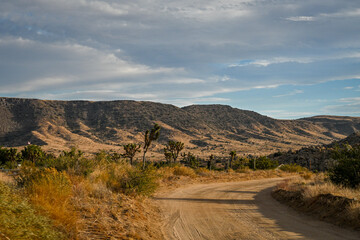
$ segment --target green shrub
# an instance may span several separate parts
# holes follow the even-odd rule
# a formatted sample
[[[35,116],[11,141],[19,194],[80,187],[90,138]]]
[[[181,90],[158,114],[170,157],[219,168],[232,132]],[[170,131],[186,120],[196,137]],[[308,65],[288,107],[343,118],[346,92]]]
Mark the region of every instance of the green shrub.
[[[0,146],[0,166],[10,169],[16,168],[18,164],[21,160],[21,156],[17,151],[17,149],[13,148],[4,148]]]
[[[46,153],[42,150],[40,146],[34,145],[29,145],[25,147],[24,148],[21,152],[23,160],[27,160],[36,163],[36,162],[44,160]]]
[[[341,185],[348,187],[355,188],[360,185],[360,146],[354,147],[349,146],[351,145],[344,145],[343,148],[336,148],[333,153],[333,156],[337,162],[335,166],[329,170],[328,174],[331,181],[336,184]]]
[[[232,169],[237,170],[237,169],[241,169],[248,168],[249,160],[250,159],[244,158],[239,158],[235,160],[234,161],[232,165]]]
[[[104,150],[101,150],[95,154],[95,160],[97,163],[104,164],[114,162],[120,162],[121,160],[121,154],[114,152],[108,152]]]
[[[254,169],[254,160],[255,162],[255,169],[265,170],[266,169],[273,169],[277,167],[278,166],[278,162],[276,160],[272,160],[267,157],[263,156],[262,156],[255,159],[250,159],[249,163],[249,167],[252,169]]]
[[[154,168],[150,166],[143,170],[139,167],[135,167],[125,164],[111,164],[100,173],[98,178],[105,183],[106,186],[111,190],[115,192],[119,192],[130,195],[139,195],[148,196],[155,192],[158,185],[157,180],[159,176]]]
[[[185,164],[187,166],[195,169],[199,167],[200,163],[200,159],[191,153],[189,152],[187,153],[181,154],[182,158],[181,162]]]
[[[47,239],[52,240],[61,239],[65,239],[64,235],[60,232],[56,230],[49,219],[43,216],[37,214],[33,207],[21,196],[19,195],[13,190],[8,186],[0,182],[0,232],[4,235],[2,236],[0,235],[1,240],[5,236],[9,239],[25,239],[38,240]]]
[[[95,166],[95,161],[91,159],[83,157],[83,152],[73,147],[70,151],[64,151],[57,157],[52,157],[49,155],[43,160],[41,166],[48,168],[54,168],[58,171],[66,171],[72,174],[80,176],[87,176],[94,170]],[[40,162],[35,165],[39,166]]]
[[[300,172],[304,172],[308,171],[308,169],[299,165],[298,165],[294,163],[290,164],[283,164],[278,168],[281,170],[287,172],[295,172],[299,173]]]

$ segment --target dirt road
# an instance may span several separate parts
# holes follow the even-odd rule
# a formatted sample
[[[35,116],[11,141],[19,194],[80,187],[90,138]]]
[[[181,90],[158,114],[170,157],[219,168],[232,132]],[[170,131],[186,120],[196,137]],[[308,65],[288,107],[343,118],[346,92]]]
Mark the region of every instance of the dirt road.
[[[330,224],[315,220],[311,217],[300,214],[273,199],[270,195],[271,189],[282,179],[265,179],[242,182],[230,183],[199,184],[183,188],[177,189],[169,194],[162,194],[156,198],[161,206],[166,219],[166,223],[162,228],[167,239],[180,239],[185,240],[196,239],[252,239],[257,240],[264,239],[317,239],[321,240],[344,239],[360,239],[360,233],[336,227]]]

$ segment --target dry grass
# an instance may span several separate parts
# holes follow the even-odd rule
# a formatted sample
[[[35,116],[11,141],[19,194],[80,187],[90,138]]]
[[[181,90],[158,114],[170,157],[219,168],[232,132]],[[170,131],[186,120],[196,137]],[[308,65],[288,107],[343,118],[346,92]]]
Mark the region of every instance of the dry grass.
[[[0,171],[0,182],[9,183],[14,183],[14,181],[13,177],[9,176],[9,174]]]
[[[273,177],[282,177],[292,175],[278,170],[269,170],[257,171],[245,170],[241,172],[231,171],[227,172],[219,171],[212,171],[202,168],[194,169],[183,166],[165,167],[157,169],[153,168],[144,171],[124,163],[104,163],[98,165],[92,173],[86,176],[70,175],[65,171],[59,172],[54,169],[46,169],[40,170],[34,166],[24,167],[17,181],[24,191],[24,195],[40,214],[52,218],[52,224],[66,234],[66,239],[162,239],[161,226],[161,217],[158,206],[148,197],[159,182],[161,191],[168,191],[179,186],[196,183],[221,182],[241,181]]]
[[[173,168],[173,174],[177,176],[184,176],[195,177],[196,175],[195,171],[194,170],[194,169],[188,167],[182,166],[177,166]]]
[[[278,185],[276,190],[273,192],[273,196],[280,201],[282,201],[296,209],[310,214],[314,214],[323,220],[339,225],[352,227],[358,229],[360,228],[360,189],[352,189],[339,186],[329,182],[324,174],[314,174],[309,177],[306,174],[305,178],[300,176],[296,178],[288,179]]]
[[[35,208],[13,187],[1,182],[0,183],[0,239],[29,239],[35,240],[46,239],[50,240],[65,239],[64,235],[53,226],[50,219],[37,213]]]
[[[322,194],[331,194],[335,196],[339,196],[351,199],[360,199],[360,189],[354,189],[348,188],[333,184],[333,183],[327,180],[326,176],[322,173],[319,174],[312,174],[310,178],[308,175],[300,175],[299,177],[295,178],[288,179],[282,183],[278,185],[278,189],[279,188],[290,191],[302,191],[305,198],[312,198]]]
[[[30,200],[31,203],[38,208],[40,212],[52,219],[54,224],[64,232],[68,234],[68,239],[75,239],[77,230],[77,221],[78,217],[76,212],[72,205],[71,198],[72,200],[72,185],[69,176],[64,172],[59,172],[54,169],[45,169],[42,171],[34,171],[30,177],[24,182],[26,194]]]
[[[163,239],[160,229],[160,215],[157,208],[150,203],[148,198],[140,197],[128,196],[124,194],[111,191],[104,182],[100,181],[98,177],[103,175],[102,170],[97,170],[90,179],[85,179],[74,186],[74,204],[81,217],[79,225],[78,236],[79,239]]]

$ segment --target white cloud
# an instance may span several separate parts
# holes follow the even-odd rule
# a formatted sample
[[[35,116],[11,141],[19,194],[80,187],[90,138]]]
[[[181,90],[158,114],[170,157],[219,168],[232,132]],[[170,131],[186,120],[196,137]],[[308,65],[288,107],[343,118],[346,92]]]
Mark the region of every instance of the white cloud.
[[[324,109],[325,111],[331,113],[331,114],[352,115],[356,115],[360,114],[360,97],[354,97],[350,98],[342,98],[337,101],[342,103],[343,104],[332,105],[326,106]]]
[[[339,11],[331,13],[322,13],[318,16],[323,17],[337,18],[352,17],[356,17],[360,16],[360,8],[355,8],[357,9],[345,10]]]
[[[338,100],[341,102],[352,102],[356,103],[356,102],[360,103],[360,97],[355,97],[353,98],[342,98]]]
[[[122,59],[110,52],[102,51],[86,46],[66,42],[48,43],[42,43],[28,39],[18,38],[2,38],[0,41],[0,51],[4,52],[8,51],[21,57],[17,63],[22,68],[16,76],[21,78],[20,82],[11,82],[3,83],[3,87],[0,91],[1,93],[26,92],[42,89],[55,89],[64,87],[68,88],[86,83],[86,86],[110,81],[119,83],[133,83],[133,78],[157,78],[154,82],[161,82],[179,84],[201,83],[204,80],[184,77],[179,79],[178,75],[184,74],[184,69],[178,68],[167,68],[163,67],[153,68],[145,65],[133,63],[129,61]],[[8,63],[5,59],[0,64],[5,68]],[[26,70],[32,73],[27,74]],[[164,76],[169,78],[164,80]],[[176,75],[175,79],[172,75]]]
[[[298,22],[306,22],[315,21],[315,18],[312,16],[294,16],[296,17],[291,17],[285,18],[288,20]]]
[[[304,91],[302,90],[296,90],[292,91],[288,93],[283,94],[274,96],[272,97],[277,97],[275,98],[279,97],[294,96],[295,95],[304,93]]]
[[[309,85],[327,81],[360,78],[360,50],[359,14],[360,4],[359,0],[350,0],[345,4],[341,1],[318,0],[291,1],[281,0],[274,1],[258,0],[202,0],[196,1],[188,0],[178,1],[156,0],[151,1],[137,0],[129,1],[101,0],[1,0],[0,50],[1,94],[9,96],[50,97],[61,99],[74,98],[95,99],[107,99],[130,98],[166,101],[196,99],[216,100],[216,93],[226,97],[226,93],[254,89],[274,88],[283,85]]]
[[[350,90],[354,88],[355,87],[349,86],[347,87],[342,88],[345,90]]]
[[[324,109],[324,111],[331,113],[329,114],[344,115],[359,115],[360,113],[360,103],[350,103],[352,104],[334,105],[326,106]]]
[[[292,112],[284,110],[280,110],[276,109],[278,110],[267,110],[261,111],[260,110],[261,114],[269,115],[272,117],[282,119],[293,119],[312,116],[319,114],[315,112],[306,112],[302,111],[296,112]]]

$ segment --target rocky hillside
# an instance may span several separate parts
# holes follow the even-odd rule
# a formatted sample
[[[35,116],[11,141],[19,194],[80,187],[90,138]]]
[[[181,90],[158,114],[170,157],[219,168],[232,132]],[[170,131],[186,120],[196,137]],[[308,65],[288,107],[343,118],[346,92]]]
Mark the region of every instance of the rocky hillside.
[[[302,166],[316,170],[323,171],[328,169],[332,167],[335,161],[332,157],[335,148],[343,148],[344,144],[348,144],[351,146],[356,146],[360,145],[360,132],[358,131],[345,138],[338,141],[335,141],[329,144],[316,146],[304,147],[298,150],[285,152],[278,152],[270,155],[270,158],[277,160],[281,164],[290,164],[295,163]]]
[[[256,155],[269,153],[281,150],[298,149],[305,146],[317,144],[325,144],[344,138],[360,128],[360,118],[324,116],[295,120],[276,120],[251,111],[242,110],[222,105],[195,105],[181,108],[171,105],[151,102],[121,101],[94,102],[88,101],[50,101],[30,99],[8,98],[0,98],[0,145],[9,146],[23,146],[28,142],[43,145],[45,149],[57,151],[72,146],[76,146],[86,151],[96,151],[100,149],[121,149],[121,145],[130,142],[142,142],[143,132],[148,129],[156,122],[162,126],[160,140],[154,148],[153,155],[159,155],[163,144],[170,139],[184,142],[188,149],[200,155],[219,154],[228,154],[228,150],[236,150],[240,153],[246,154],[250,153]]]

